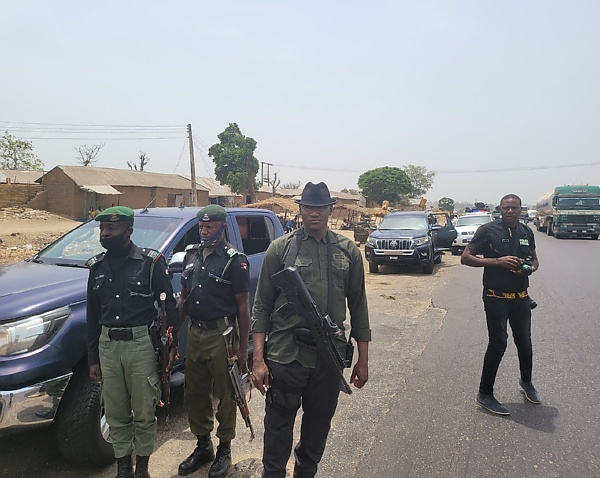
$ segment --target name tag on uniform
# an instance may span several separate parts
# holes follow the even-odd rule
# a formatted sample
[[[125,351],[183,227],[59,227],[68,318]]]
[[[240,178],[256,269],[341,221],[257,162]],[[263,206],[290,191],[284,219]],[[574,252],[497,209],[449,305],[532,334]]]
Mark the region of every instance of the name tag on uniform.
[[[521,246],[529,246],[529,244],[528,239],[520,239],[519,243],[520,243]]]

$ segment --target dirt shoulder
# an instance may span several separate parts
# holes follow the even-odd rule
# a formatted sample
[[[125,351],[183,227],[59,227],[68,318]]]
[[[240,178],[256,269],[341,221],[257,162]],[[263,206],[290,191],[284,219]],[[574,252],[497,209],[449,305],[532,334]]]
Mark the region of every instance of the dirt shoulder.
[[[29,257],[62,235],[80,224],[79,222],[68,219],[43,211],[19,207],[0,209],[0,266],[16,262]]]

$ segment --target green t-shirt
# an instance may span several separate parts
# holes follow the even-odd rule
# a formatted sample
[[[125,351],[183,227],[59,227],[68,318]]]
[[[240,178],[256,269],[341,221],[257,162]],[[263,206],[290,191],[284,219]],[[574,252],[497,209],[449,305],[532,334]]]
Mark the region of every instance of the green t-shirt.
[[[366,342],[371,340],[365,284],[363,263],[360,251],[353,241],[329,230],[326,237],[318,242],[304,231],[294,265],[298,270],[314,302],[323,314],[329,312],[331,317],[341,329],[345,330],[346,309],[349,310],[352,335],[356,341]],[[296,360],[306,367],[315,367],[317,351],[296,345],[293,329],[310,326],[305,318],[295,313],[285,318],[274,312],[288,301],[271,282],[271,276],[285,267],[285,261],[292,242],[296,240],[295,235],[291,233],[274,240],[267,250],[260,273],[253,308],[252,332],[268,334],[266,349],[266,359],[285,364]],[[327,241],[331,241],[332,269],[332,304],[328,310]],[[340,347],[344,346],[345,340],[340,337],[339,342]]]

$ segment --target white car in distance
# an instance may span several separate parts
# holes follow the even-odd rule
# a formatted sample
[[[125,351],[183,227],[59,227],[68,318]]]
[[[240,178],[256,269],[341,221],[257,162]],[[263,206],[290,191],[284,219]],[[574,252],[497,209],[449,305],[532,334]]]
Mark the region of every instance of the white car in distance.
[[[470,242],[479,226],[493,221],[494,219],[492,215],[488,213],[468,213],[458,218],[455,227],[457,232],[457,236],[451,247],[451,253],[454,255],[459,255]]]

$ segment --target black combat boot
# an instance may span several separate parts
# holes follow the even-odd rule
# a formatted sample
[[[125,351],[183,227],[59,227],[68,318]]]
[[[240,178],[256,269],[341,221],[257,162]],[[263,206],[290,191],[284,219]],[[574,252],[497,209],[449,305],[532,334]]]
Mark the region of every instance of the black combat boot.
[[[127,455],[127,456],[117,459],[117,466],[118,468],[116,478],[134,478],[134,473],[132,465],[132,460],[131,455]]]
[[[149,456],[136,456],[136,464],[134,478],[151,478],[148,469]]]
[[[214,460],[215,456],[213,446],[209,435],[198,436],[197,446],[190,456],[179,465],[178,474],[183,476],[191,473],[195,471],[203,465],[209,463]]]
[[[210,468],[208,476],[210,478],[220,478],[226,475],[231,463],[231,453],[230,442],[220,442],[217,451],[216,457],[213,463]]]

